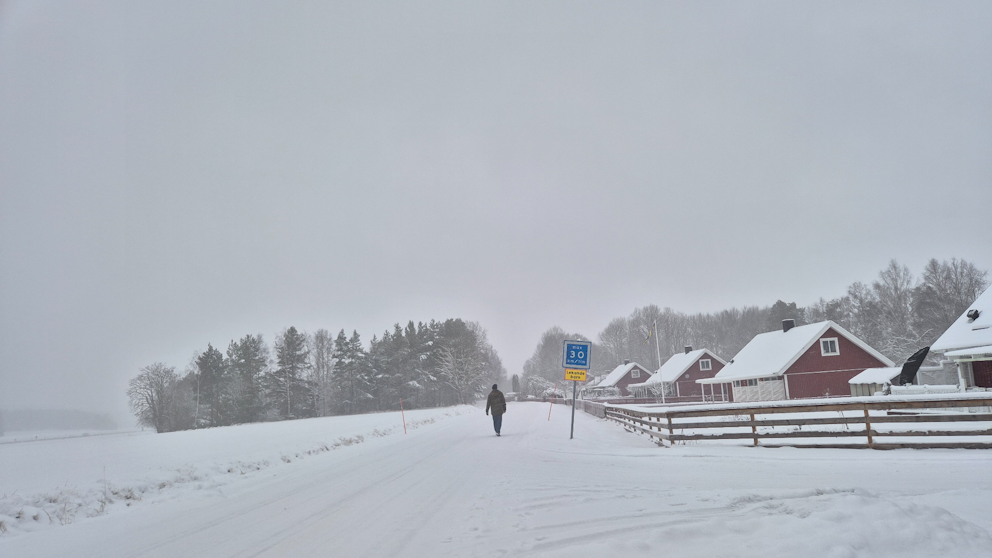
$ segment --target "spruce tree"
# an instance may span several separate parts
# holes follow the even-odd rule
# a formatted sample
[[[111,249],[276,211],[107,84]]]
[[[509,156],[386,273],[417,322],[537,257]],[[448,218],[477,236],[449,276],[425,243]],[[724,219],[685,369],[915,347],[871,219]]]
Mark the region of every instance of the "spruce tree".
[[[230,395],[227,367],[222,352],[208,344],[208,348],[196,360],[199,379],[199,394],[196,414],[198,422],[205,425],[214,426],[230,424],[233,419],[233,406]]]
[[[340,403],[341,410],[349,415],[360,411],[368,397],[367,365],[366,356],[361,343],[359,334],[354,330],[350,339],[345,336],[344,330],[341,330],[335,340],[335,358],[337,362],[334,371],[335,381],[342,396]]]
[[[312,415],[311,398],[305,376],[308,366],[308,353],[305,335],[297,331],[295,327],[291,327],[276,339],[276,368],[268,376],[267,385],[270,405],[284,420]]]
[[[247,335],[238,341],[232,341],[227,350],[227,357],[234,388],[234,421],[240,423],[256,422],[261,420],[264,407],[264,400],[262,386],[262,381],[268,366],[269,353],[261,334],[253,336]]]

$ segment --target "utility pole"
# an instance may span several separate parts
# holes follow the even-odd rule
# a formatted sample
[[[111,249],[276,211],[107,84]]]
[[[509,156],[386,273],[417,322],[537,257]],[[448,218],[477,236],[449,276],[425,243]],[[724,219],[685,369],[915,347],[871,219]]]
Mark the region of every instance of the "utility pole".
[[[660,343],[658,338],[657,325],[657,320],[655,319],[653,323],[655,339],[656,341],[656,350],[658,366],[658,374],[660,374],[661,364],[660,347]],[[661,378],[662,382],[662,403],[665,404],[665,397],[666,387],[663,378]]]

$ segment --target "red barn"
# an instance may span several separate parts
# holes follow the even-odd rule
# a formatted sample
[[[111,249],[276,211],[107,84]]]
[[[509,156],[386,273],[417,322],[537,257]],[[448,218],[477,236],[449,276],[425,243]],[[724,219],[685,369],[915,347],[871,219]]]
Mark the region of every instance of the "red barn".
[[[849,380],[866,369],[895,366],[892,361],[832,321],[827,321],[796,327],[793,320],[784,320],[782,330],[757,335],[714,378],[699,380],[700,385],[731,382],[735,401],[753,401],[806,398],[850,395]]]

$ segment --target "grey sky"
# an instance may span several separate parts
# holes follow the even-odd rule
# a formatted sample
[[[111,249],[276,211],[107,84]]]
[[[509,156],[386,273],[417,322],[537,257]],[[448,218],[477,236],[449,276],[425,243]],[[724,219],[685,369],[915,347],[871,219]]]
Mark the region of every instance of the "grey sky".
[[[593,337],[611,319],[650,302],[689,312],[839,296],[850,282],[870,279],[893,257],[918,271],[928,257],[962,257],[988,269],[992,262],[992,5],[986,2],[760,3],[626,2],[359,3],[224,2],[0,2],[0,407],[68,407],[124,414],[126,381],[142,366],[160,360],[182,368],[194,352],[253,332],[272,336],[283,327],[357,329],[366,340],[398,321],[456,317],[482,322],[511,374],[519,371],[544,329],[555,324]]]

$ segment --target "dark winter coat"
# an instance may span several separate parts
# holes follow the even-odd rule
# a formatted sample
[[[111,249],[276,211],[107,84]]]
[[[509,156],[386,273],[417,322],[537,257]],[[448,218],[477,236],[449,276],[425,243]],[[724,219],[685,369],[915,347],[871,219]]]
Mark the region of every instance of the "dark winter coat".
[[[493,390],[488,397],[486,409],[487,415],[491,411],[493,415],[503,415],[506,411],[506,403],[504,395],[500,390]]]

